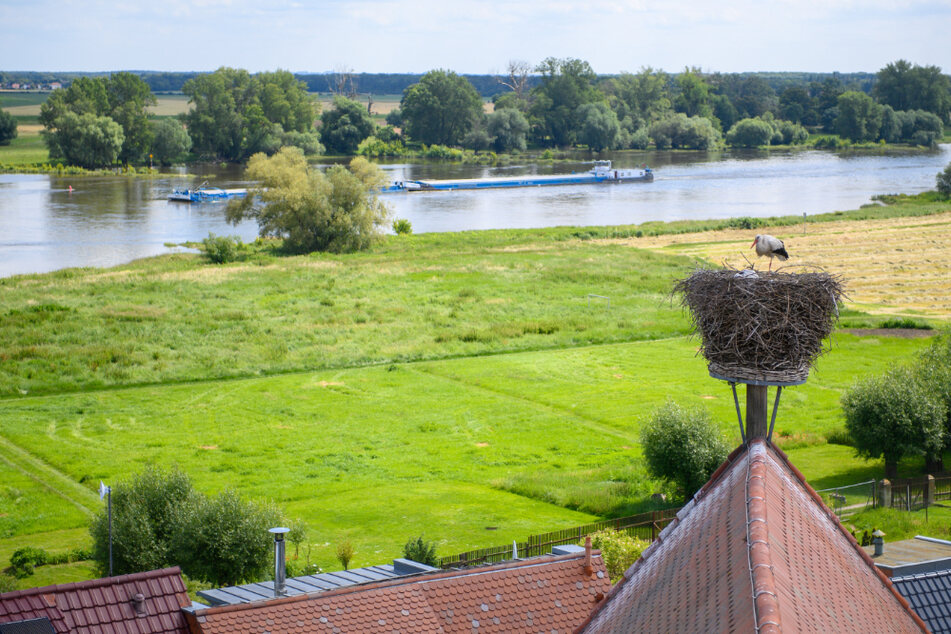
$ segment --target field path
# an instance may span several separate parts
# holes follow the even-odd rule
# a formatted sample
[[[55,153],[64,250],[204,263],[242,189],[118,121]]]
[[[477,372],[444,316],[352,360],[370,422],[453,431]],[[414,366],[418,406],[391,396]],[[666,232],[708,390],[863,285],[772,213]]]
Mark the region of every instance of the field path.
[[[674,252],[740,268],[748,267],[744,255],[754,262],[757,269],[764,270],[769,266],[766,259],[758,259],[749,247],[756,233],[768,233],[782,239],[792,258],[783,265],[797,271],[799,266],[817,266],[845,278],[847,295],[856,308],[874,313],[920,315],[946,319],[951,317],[951,258],[949,252],[951,237],[951,212],[929,216],[853,221],[809,223],[803,236],[803,225],[747,230],[724,230],[604,241],[669,253]],[[782,264],[776,260],[774,269]]]
[[[51,492],[67,501],[85,514],[91,517],[101,506],[97,494],[82,485],[62,472],[0,435],[0,462],[30,478]]]

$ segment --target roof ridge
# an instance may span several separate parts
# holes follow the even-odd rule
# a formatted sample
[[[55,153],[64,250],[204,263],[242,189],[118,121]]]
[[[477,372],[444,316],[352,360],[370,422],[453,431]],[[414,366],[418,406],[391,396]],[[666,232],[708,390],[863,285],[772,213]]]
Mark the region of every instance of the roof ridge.
[[[571,553],[564,555],[544,555],[523,560],[517,560],[481,567],[435,572],[425,572],[386,579],[365,582],[336,588],[320,592],[311,592],[250,602],[198,608],[193,611],[194,616],[210,615],[254,609],[276,604],[287,604],[319,598],[327,598],[348,594],[417,583],[424,583],[456,577],[472,576],[504,570],[535,567],[555,563],[560,563],[584,559],[586,553]],[[592,558],[601,556],[599,550],[591,550]]]
[[[102,577],[88,580],[43,586],[18,590],[0,595],[6,598],[23,597],[46,594],[53,592],[69,592],[125,583],[162,577],[176,577],[181,581],[181,571],[179,566],[172,567],[109,577]]]
[[[748,562],[753,603],[754,623],[757,631],[782,631],[778,598],[773,574],[767,517],[766,490],[765,480],[766,472],[766,461],[765,456],[768,450],[763,439],[754,439],[750,447],[745,486],[746,496],[745,506],[747,521],[746,529]]]

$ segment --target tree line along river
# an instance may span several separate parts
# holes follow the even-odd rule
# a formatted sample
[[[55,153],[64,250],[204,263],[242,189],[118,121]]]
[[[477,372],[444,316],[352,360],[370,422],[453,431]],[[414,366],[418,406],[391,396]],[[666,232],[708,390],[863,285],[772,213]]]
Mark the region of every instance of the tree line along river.
[[[951,144],[929,152],[840,153],[810,150],[801,151],[659,152],[601,154],[622,169],[647,163],[656,171],[654,183],[583,185],[492,190],[392,194],[385,198],[395,217],[410,219],[415,233],[484,229],[629,224],[653,221],[820,213],[857,208],[879,193],[916,193],[935,188],[935,175],[951,161]],[[232,226],[225,222],[222,204],[173,204],[165,198],[176,187],[196,186],[204,180],[218,187],[246,187],[241,166],[203,165],[188,167],[190,174],[172,173],[150,178],[0,174],[0,277],[80,266],[111,266],[138,258],[171,251],[165,244],[201,240],[209,234],[237,235],[248,242],[258,235],[253,221]],[[576,160],[491,167],[442,163],[380,163],[390,181],[582,172],[590,168],[590,157],[579,154]]]

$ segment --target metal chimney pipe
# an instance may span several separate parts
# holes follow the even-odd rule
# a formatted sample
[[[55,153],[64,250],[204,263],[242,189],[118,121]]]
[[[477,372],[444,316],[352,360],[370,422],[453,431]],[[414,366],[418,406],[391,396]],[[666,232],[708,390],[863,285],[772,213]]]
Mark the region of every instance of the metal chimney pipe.
[[[280,597],[285,596],[286,564],[284,535],[289,532],[289,528],[283,527],[275,527],[268,530],[274,535],[275,559],[274,597]]]

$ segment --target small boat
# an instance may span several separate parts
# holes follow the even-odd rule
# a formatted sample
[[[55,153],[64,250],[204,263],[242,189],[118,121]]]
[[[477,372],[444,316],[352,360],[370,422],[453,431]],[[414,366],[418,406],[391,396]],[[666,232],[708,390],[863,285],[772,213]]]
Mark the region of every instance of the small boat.
[[[176,189],[168,197],[169,201],[177,202],[200,203],[226,201],[235,198],[245,197],[247,194],[247,189],[224,189],[212,187],[206,187],[207,182],[203,182],[197,189]]]
[[[639,169],[613,169],[610,159],[595,161],[594,167],[587,172],[576,174],[537,176],[500,177],[476,179],[396,181],[392,186],[383,188],[383,193],[434,191],[447,191],[467,189],[486,189],[520,187],[635,182],[652,182],[654,177],[651,169],[646,166]]]

